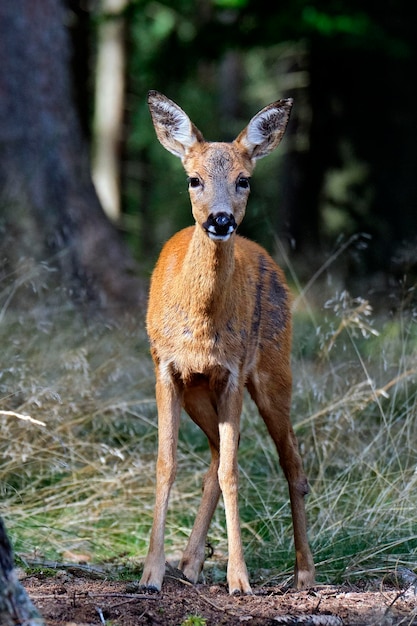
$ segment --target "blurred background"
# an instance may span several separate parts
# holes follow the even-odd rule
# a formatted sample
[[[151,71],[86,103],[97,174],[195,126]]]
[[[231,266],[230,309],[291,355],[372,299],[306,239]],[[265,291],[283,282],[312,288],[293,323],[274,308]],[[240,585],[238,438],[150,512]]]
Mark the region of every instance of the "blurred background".
[[[265,0],[178,0],[171,2],[143,0],[38,0],[34,3],[17,2],[0,8],[1,59],[0,82],[0,181],[1,185],[0,232],[2,236],[3,276],[15,271],[23,257],[40,260],[56,266],[72,290],[112,302],[142,289],[131,276],[147,278],[163,242],[176,230],[193,222],[181,163],[163,150],[156,139],[146,104],[147,90],[159,89],[183,107],[208,140],[232,140],[260,108],[281,97],[293,97],[295,102],[290,124],[280,150],[257,166],[249,206],[241,232],[266,246],[303,284],[331,260],[333,280],[386,305],[386,294],[413,288],[416,275],[417,183],[416,39],[411,0],[388,0],[380,4],[369,0],[295,0],[272,3]]]

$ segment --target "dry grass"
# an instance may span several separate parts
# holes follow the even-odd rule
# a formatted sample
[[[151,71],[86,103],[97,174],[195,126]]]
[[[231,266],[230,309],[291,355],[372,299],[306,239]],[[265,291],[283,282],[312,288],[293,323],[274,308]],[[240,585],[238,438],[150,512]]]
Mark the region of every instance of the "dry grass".
[[[145,555],[153,508],[156,423],[152,368],[141,317],[110,322],[69,309],[45,309],[19,314],[4,306],[0,326],[2,342],[2,366],[0,376],[0,468],[1,510],[10,531],[18,554],[64,559],[69,551],[98,562],[137,566]],[[293,419],[312,488],[307,503],[310,522],[310,535],[320,580],[330,582],[346,578],[380,575],[400,564],[415,568],[417,557],[417,327],[413,309],[391,317],[374,319],[368,303],[342,292],[311,310],[306,299],[295,313]],[[260,579],[291,575],[293,557],[291,522],[286,487],[274,449],[249,399],[244,408],[240,454],[241,482],[241,511],[247,559],[254,575]],[[174,556],[183,547],[199,502],[202,475],[209,460],[204,437],[186,417],[181,428],[178,477],[172,497],[167,527],[167,550]],[[208,535],[214,551],[211,576],[223,567],[226,548],[224,516],[220,505]]]

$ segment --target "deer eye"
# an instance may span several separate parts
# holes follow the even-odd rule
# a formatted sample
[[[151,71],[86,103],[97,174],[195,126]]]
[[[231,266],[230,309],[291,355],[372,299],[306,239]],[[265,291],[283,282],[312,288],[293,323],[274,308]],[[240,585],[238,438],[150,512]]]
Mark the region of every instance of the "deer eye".
[[[200,186],[201,184],[200,179],[197,177],[188,177],[187,180],[189,186],[193,188],[196,188]]]
[[[237,188],[246,189],[248,189],[250,185],[249,184],[249,178],[247,177],[240,177],[237,179],[236,186]]]

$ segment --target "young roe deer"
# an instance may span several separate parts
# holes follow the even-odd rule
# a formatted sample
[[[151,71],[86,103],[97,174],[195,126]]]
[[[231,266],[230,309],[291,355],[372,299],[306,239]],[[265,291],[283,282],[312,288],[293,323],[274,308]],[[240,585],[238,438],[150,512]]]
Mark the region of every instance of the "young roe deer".
[[[202,499],[190,537],[179,566],[189,581],[196,582],[203,566],[206,535],[221,492],[224,500],[229,552],[227,576],[230,593],[251,592],[241,539],[238,505],[238,450],[243,393],[246,386],[256,404],[274,442],[289,486],[296,556],[295,585],[300,588],[314,585],[314,565],[307,538],[304,498],[308,488],[289,415],[292,383],[290,364],[291,323],[289,293],[282,271],[260,245],[235,234],[244,216],[249,192],[249,180],[257,159],[267,156],[279,143],[285,131],[292,104],[292,99],[280,100],[262,109],[232,143],[207,142],[182,109],[162,94],[152,90],[147,99],[158,139],[165,148],[180,158],[187,174],[193,214],[196,224],[178,232],[165,244],[152,275],[147,316],[147,327],[156,374],[156,396],[158,412],[158,445],[156,499],[150,544],[140,584],[150,590],[160,591],[165,570],[164,533],[169,494],[176,472],[176,454],[181,406],[206,434],[211,452],[211,463],[204,479]]]

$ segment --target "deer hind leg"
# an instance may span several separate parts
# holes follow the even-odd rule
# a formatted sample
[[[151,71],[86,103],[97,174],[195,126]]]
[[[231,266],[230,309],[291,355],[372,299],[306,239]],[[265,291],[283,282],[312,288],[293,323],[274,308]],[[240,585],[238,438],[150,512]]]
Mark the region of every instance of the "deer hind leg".
[[[160,382],[157,374],[156,393],[158,412],[158,446],[156,492],[153,523],[148,553],[145,561],[144,570],[140,581],[140,585],[152,591],[160,591],[165,571],[165,562],[164,543],[165,525],[169,496],[176,472],[176,457],[181,406],[179,395],[173,386]]]
[[[303,470],[302,463],[298,448],[298,444],[290,420],[291,379],[278,382],[265,375],[262,385],[251,382],[248,386],[249,391],[257,406],[277,449],[281,466],[288,482],[293,524],[294,542],[296,554],[295,573],[295,586],[299,589],[313,586],[315,578],[315,568],[307,537],[307,525],[304,498],[308,491],[308,482]]]
[[[203,489],[202,498],[188,543],[181,560],[179,567],[191,582],[196,582],[203,567],[205,555],[205,546],[207,533],[221,493],[218,479],[219,457],[219,442],[218,419],[208,391],[197,386],[186,390],[184,397],[184,408],[194,422],[201,428],[208,438],[211,454],[211,462],[208,470],[203,480]]]

